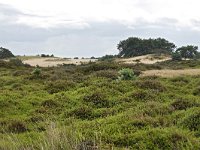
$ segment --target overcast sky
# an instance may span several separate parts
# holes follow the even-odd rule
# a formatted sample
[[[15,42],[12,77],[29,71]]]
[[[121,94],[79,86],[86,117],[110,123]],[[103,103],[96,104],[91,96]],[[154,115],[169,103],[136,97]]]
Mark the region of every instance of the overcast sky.
[[[161,37],[165,38],[179,46],[190,44],[197,45],[200,47],[200,0],[0,0],[0,46],[8,48],[16,54],[24,55],[32,55],[44,53],[49,54],[54,54],[58,56],[68,57],[81,56],[87,57],[94,56],[101,56],[107,54],[117,54],[118,52],[116,47],[120,40],[123,40],[131,36],[145,38],[154,38]]]

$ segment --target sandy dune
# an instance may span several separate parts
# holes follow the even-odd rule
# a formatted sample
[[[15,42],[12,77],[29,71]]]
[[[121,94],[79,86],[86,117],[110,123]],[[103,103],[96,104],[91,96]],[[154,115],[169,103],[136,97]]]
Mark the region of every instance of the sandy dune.
[[[28,64],[32,66],[40,65],[38,66],[43,67],[49,67],[56,66],[60,64],[74,64],[78,65],[82,63],[87,63],[91,61],[94,62],[92,61],[96,61],[96,59],[70,59],[54,58],[31,58],[33,59],[28,59],[23,61],[23,63]]]
[[[172,58],[165,56],[159,56],[159,59],[157,58],[153,55],[142,55],[144,56],[140,56],[129,58],[124,58],[118,59],[115,61],[129,64],[137,63],[138,62],[146,64],[153,64],[158,62],[167,61],[165,60],[169,60]]]
[[[173,70],[166,69],[162,70],[151,70],[143,71],[141,76],[154,76],[169,77],[173,77],[185,75],[190,75],[194,76],[196,75],[200,75],[200,69],[189,69],[177,70]]]

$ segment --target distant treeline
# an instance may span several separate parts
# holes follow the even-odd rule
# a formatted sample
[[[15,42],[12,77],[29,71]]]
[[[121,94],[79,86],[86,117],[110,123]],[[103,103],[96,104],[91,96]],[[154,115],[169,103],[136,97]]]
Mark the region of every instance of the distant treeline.
[[[194,58],[197,54],[198,56],[198,47],[196,46],[190,45],[184,46],[177,48],[175,44],[163,38],[152,39],[152,38],[147,39],[143,39],[136,37],[129,37],[128,39],[120,41],[117,47],[119,51],[119,54],[117,54],[121,57],[131,57],[144,55],[149,54],[172,54],[176,53],[176,55],[179,55],[184,58]]]

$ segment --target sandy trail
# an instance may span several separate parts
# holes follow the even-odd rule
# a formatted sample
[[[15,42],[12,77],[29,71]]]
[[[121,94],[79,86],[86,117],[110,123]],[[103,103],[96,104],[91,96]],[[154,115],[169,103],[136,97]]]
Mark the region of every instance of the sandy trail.
[[[31,59],[28,59],[23,61],[23,63],[28,64],[32,66],[36,66],[39,65],[41,67],[49,67],[56,66],[60,64],[60,65],[63,64],[73,64],[78,65],[82,63],[87,63],[91,61],[93,62],[97,60],[95,59],[69,59],[53,58],[35,58]]]
[[[151,70],[143,71],[141,76],[153,76],[168,77],[173,77],[185,75],[192,75],[190,76],[200,75],[200,69],[191,69],[175,70],[164,69],[162,70]]]

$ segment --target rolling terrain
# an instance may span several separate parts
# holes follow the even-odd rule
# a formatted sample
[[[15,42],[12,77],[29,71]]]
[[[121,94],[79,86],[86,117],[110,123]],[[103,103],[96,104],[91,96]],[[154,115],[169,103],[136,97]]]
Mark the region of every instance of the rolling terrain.
[[[175,149],[179,150],[186,149],[200,149],[200,75],[196,74],[191,71],[200,69],[200,60],[194,60],[173,61],[169,60],[152,64],[134,63],[120,63],[112,60],[104,61],[91,62],[87,64],[75,65],[66,65],[55,67],[34,67],[27,65],[17,65],[14,61],[10,62],[0,61],[0,104],[1,108],[0,117],[0,149],[6,150],[15,149],[33,150],[42,149],[70,149],[78,150],[87,149],[91,150],[98,149],[159,149],[168,150]],[[135,74],[131,80],[119,80],[119,71],[125,68],[130,68]],[[155,75],[155,70],[163,71],[172,70],[179,73],[174,76],[168,76],[159,75],[158,71]],[[184,74],[184,70],[189,70],[190,74]],[[148,73],[149,72],[154,72],[154,74]]]

